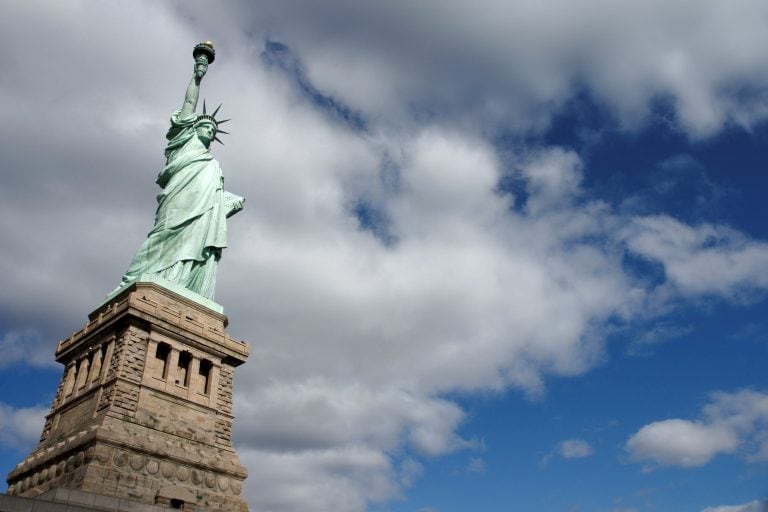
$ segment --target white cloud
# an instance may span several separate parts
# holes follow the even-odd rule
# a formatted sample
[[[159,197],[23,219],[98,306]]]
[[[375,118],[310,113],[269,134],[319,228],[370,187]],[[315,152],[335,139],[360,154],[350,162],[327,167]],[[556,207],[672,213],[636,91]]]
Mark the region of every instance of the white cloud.
[[[627,441],[627,448],[635,459],[642,460],[652,460],[663,465],[676,465],[686,467],[701,466],[710,461],[712,457],[720,453],[731,453],[736,450],[740,440],[732,431],[720,426],[705,425],[680,419],[671,419],[652,423],[643,427]]]
[[[666,466],[695,467],[705,465],[714,457],[720,454],[730,454],[742,450],[749,460],[767,460],[765,446],[768,437],[768,394],[750,390],[744,390],[734,393],[713,393],[711,402],[704,407],[701,420],[693,421],[678,419],[671,419],[654,422],[643,427],[629,438],[626,444],[626,449],[634,460],[647,461]]]
[[[669,283],[675,286],[684,295],[693,296],[705,294],[728,295],[737,295],[739,292],[768,287],[768,275],[760,270],[768,267],[768,243],[752,240],[729,227],[706,224],[693,227],[665,215],[636,218],[626,229],[624,236],[630,250],[642,256],[662,262]]]
[[[558,447],[559,454],[564,458],[572,459],[573,458],[582,458],[587,457],[593,454],[594,450],[590,444],[584,440],[580,439],[569,439],[561,442]]]
[[[701,511],[703,512],[768,512],[768,501],[762,500],[756,500],[751,502],[739,505],[707,507]]]
[[[375,390],[363,384],[351,384],[344,388],[337,388],[323,380],[314,379],[304,382],[253,386],[239,401],[238,411],[245,417],[235,426],[240,438],[245,443],[275,447],[288,447],[306,449],[323,449],[350,444],[371,444],[387,451],[393,450],[405,439],[412,448],[421,454],[436,455],[467,446],[468,441],[463,440],[454,433],[463,416],[463,412],[451,402],[406,394],[403,390]]]
[[[33,407],[19,408],[0,403],[0,446],[7,448],[17,449],[21,452],[31,449],[39,439],[43,427],[45,414],[49,412],[48,408],[37,406]]]
[[[570,210],[573,202],[580,194],[581,171],[582,163],[579,157],[575,153],[557,148],[541,153],[526,163],[522,168],[522,175],[528,180],[528,190],[530,195],[525,206],[530,214],[538,215],[550,209],[565,210]]]
[[[400,492],[395,484],[397,477],[388,457],[376,450],[360,446],[350,445],[342,449],[316,450],[305,452],[283,452],[261,451],[243,447],[238,450],[242,460],[249,469],[249,479],[245,482],[259,481],[258,485],[246,485],[246,497],[251,507],[266,510],[305,510],[309,512],[322,512],[330,510],[365,510],[368,502],[380,502],[398,497]]]

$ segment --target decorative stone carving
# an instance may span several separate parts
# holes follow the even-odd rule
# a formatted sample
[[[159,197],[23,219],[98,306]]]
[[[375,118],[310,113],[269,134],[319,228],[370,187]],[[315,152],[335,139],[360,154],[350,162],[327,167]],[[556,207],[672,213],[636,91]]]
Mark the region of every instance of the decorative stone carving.
[[[112,449],[109,447],[104,445],[100,445],[95,448],[95,456],[98,461],[102,463],[105,463],[109,461],[112,455]]]
[[[149,460],[146,466],[146,471],[151,475],[157,474],[159,470],[159,462],[155,460]]]
[[[187,467],[183,466],[179,466],[176,471],[176,478],[181,482],[185,482],[189,477],[189,470]]]
[[[145,456],[139,455],[133,455],[130,459],[130,467],[135,471],[140,471],[144,467],[146,460]]]
[[[113,462],[115,466],[120,467],[125,466],[128,462],[128,454],[124,452],[120,451],[115,451],[113,458]]]
[[[160,462],[160,471],[162,475],[166,478],[170,478],[174,476],[175,472],[175,468],[173,464],[169,462]]]

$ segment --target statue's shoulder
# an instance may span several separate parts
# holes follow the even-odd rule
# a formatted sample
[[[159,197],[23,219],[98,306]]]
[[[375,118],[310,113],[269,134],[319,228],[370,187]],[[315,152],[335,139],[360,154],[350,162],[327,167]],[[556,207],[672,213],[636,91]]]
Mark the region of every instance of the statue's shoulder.
[[[179,109],[171,113],[170,118],[170,123],[171,127],[192,127],[197,120],[197,116],[194,112],[183,117],[181,110]]]
[[[175,110],[170,117],[170,126],[166,136],[169,141],[173,141],[180,138],[186,139],[190,138],[194,130],[194,125],[197,117],[193,112],[191,115],[182,117],[181,110]]]

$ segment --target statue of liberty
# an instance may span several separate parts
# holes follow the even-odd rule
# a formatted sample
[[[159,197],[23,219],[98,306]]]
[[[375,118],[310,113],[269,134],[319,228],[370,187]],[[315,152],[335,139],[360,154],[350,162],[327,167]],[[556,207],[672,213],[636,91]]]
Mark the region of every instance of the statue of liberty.
[[[227,121],[214,118],[220,107],[209,115],[203,102],[203,114],[196,115],[200,84],[215,56],[212,43],[207,41],[197,45],[192,53],[195,59],[194,74],[187,88],[182,108],[171,115],[165,152],[166,165],[155,181],[163,189],[157,198],[158,203],[153,227],[130,264],[119,285],[111,295],[138,280],[144,275],[152,275],[178,284],[208,299],[213,299],[217,266],[223,249],[227,246],[226,229],[226,218],[242,210],[244,199],[223,190],[224,178],[218,162],[209,151],[213,140],[219,141],[219,125]]]

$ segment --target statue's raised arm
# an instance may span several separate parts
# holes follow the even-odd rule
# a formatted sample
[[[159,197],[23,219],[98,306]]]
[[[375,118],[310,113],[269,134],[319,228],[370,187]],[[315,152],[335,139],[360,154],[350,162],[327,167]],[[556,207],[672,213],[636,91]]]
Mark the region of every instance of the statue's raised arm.
[[[197,45],[192,53],[195,59],[194,74],[187,88],[182,108],[171,115],[171,125],[167,135],[168,142],[165,150],[166,164],[156,180],[163,190],[159,195],[154,226],[131,263],[115,293],[147,275],[154,280],[161,279],[184,286],[191,291],[210,299],[214,296],[216,270],[223,248],[227,246],[226,231],[226,218],[238,212],[243,206],[244,199],[223,190],[224,179],[219,164],[210,152],[210,146],[213,140],[221,142],[216,135],[224,133],[218,126],[227,121],[215,119],[219,109],[208,115],[204,101],[202,115],[196,115],[200,84],[215,56],[213,45],[209,40]]]
[[[212,44],[209,40],[196,46],[193,54],[195,61],[193,76],[187,88],[181,112],[181,117],[188,117],[196,111],[199,95],[200,84],[207,71],[209,63],[213,62],[215,55]]]

